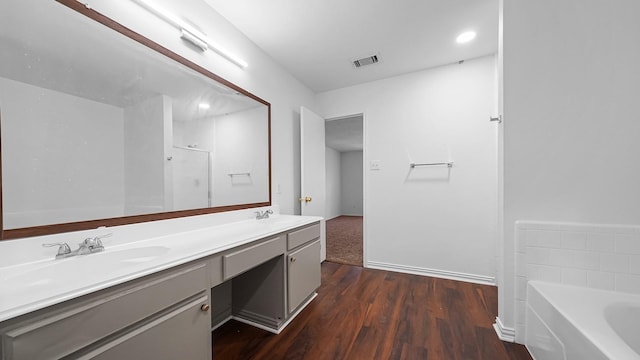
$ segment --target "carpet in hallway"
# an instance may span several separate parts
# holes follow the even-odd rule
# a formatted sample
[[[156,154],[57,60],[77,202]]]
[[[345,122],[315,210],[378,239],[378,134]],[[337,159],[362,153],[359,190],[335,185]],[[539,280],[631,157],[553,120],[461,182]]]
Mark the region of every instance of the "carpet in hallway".
[[[326,260],[332,262],[351,265],[363,266],[363,216],[340,216],[326,221]]]

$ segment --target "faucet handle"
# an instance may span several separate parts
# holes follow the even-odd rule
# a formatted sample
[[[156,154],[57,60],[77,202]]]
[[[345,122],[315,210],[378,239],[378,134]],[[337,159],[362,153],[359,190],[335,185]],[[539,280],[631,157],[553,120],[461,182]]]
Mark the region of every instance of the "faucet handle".
[[[69,245],[66,243],[43,243],[42,246],[45,247],[50,247],[59,246],[57,255],[65,255],[71,253],[71,249]]]
[[[106,234],[98,236],[86,238],[83,241],[80,245],[80,248],[84,249],[88,249],[87,250],[83,250],[82,253],[90,252],[98,252],[104,250],[104,246],[102,241],[100,240],[103,238],[108,237],[113,235],[113,233],[108,233],[110,234]]]
[[[109,237],[113,235],[113,233],[107,233],[109,234],[99,235],[101,236],[96,236],[94,239],[98,241],[99,241],[103,238]]]

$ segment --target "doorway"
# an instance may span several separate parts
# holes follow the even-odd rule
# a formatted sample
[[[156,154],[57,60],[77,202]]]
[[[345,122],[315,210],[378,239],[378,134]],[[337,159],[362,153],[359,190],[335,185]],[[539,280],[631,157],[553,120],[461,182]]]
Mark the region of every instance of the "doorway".
[[[359,114],[344,117],[327,119],[325,124],[326,170],[326,261],[359,266],[363,266],[363,256],[364,188],[363,167],[364,159],[363,137],[364,116]]]

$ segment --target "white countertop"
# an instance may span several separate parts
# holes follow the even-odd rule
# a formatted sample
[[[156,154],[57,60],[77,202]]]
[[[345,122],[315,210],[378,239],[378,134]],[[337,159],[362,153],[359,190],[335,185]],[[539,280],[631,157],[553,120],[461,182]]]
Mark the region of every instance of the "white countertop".
[[[195,227],[191,230],[172,232],[140,240],[123,241],[118,239],[118,230],[112,231],[114,236],[104,239],[105,251],[97,253],[55,260],[56,247],[47,249],[51,253],[47,258],[20,264],[0,267],[0,321],[2,321],[65,301],[211,255],[266,237],[322,220],[320,217],[285,215],[275,215],[268,219],[260,220],[245,220],[211,226]],[[33,251],[42,252],[40,243],[32,241]]]

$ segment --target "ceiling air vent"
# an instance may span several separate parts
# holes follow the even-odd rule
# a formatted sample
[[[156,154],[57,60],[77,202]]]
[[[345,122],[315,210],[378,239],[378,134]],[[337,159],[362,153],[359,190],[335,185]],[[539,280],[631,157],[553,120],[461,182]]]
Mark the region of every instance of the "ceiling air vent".
[[[374,55],[372,56],[366,57],[359,59],[353,61],[354,67],[359,68],[363,66],[374,64],[379,62],[378,55]]]

